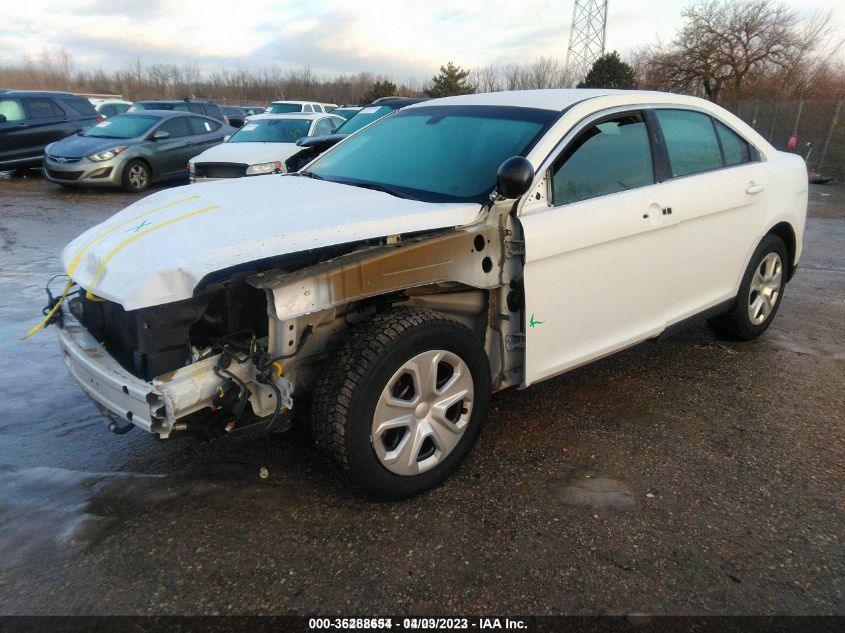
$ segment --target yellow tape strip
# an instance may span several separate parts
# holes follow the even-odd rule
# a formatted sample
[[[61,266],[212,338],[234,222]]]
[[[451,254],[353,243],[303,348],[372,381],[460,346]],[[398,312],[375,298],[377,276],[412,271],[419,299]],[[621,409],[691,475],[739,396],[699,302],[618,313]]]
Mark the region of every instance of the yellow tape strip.
[[[54,306],[38,324],[31,329],[27,334],[20,338],[21,341],[27,339],[40,330],[41,330],[58,310],[61,306],[67,295],[70,289],[74,284],[73,280],[69,279],[59,299]]]
[[[215,209],[220,208],[219,205],[213,205],[198,210],[186,213],[156,225],[150,228],[135,234],[110,251],[101,262],[92,280],[86,293],[86,298],[96,300],[92,293],[95,287],[102,275],[108,262],[118,253],[133,242],[150,233],[185,219],[199,215]]]
[[[103,233],[93,238],[77,250],[66,272],[71,277],[78,266],[82,256],[86,250],[96,243],[115,233],[117,230],[135,221],[149,216],[149,215],[157,212],[200,197],[196,194],[172,202],[150,210],[147,210],[120,223],[107,230]]]

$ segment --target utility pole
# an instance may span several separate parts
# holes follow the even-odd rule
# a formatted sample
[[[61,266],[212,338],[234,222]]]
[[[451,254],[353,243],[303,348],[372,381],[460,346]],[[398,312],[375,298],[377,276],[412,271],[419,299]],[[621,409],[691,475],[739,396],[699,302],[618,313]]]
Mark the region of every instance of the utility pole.
[[[583,80],[595,61],[605,53],[608,0],[575,0],[569,42],[566,59],[566,71],[569,85],[574,86]]]

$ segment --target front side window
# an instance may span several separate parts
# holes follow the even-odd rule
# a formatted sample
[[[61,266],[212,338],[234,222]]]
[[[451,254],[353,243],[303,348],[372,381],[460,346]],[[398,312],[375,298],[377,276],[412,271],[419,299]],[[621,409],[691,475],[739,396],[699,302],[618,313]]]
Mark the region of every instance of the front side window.
[[[8,122],[19,121],[26,119],[26,116],[21,99],[0,99],[0,113]]]
[[[200,104],[188,104],[188,111],[196,114],[200,114],[205,115],[206,113],[205,108]]]
[[[31,118],[36,119],[42,119],[63,116],[64,112],[57,107],[50,99],[33,98],[27,100],[27,105]]]
[[[515,155],[525,155],[559,115],[556,111],[530,108],[493,106],[425,106],[406,109],[383,119],[338,145],[318,159],[305,175],[361,187],[382,190],[397,196],[429,201],[471,201],[484,202],[494,187],[497,169],[503,161]]]
[[[169,132],[171,138],[175,138],[184,137],[190,135],[190,131],[188,125],[187,117],[183,116],[179,116],[166,120],[161,124],[157,130],[157,132],[164,131]]]
[[[286,119],[261,119],[249,121],[232,135],[228,143],[254,142],[294,143],[298,139],[308,135],[309,128],[311,124],[311,120],[305,119],[284,118]]]
[[[101,122],[85,131],[82,135],[87,137],[125,139],[135,138],[143,135],[151,129],[160,119],[154,116],[130,114],[128,115],[118,115],[105,121]]]
[[[657,110],[656,114],[666,144],[672,176],[676,177],[699,173],[723,167],[720,147],[711,118],[707,114],[686,110]]]
[[[583,130],[553,164],[553,205],[558,206],[654,184],[654,173],[649,138],[645,122],[639,113],[629,113],[604,120]]]
[[[725,166],[731,166],[751,162],[751,154],[749,146],[747,142],[725,125],[718,121],[714,120],[717,132],[723,150]]]

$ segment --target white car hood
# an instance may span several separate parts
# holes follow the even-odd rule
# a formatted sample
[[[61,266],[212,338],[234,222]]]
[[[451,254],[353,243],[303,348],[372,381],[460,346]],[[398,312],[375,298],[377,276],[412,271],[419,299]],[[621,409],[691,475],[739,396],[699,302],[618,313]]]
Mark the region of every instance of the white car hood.
[[[190,298],[198,282],[210,273],[256,260],[370,238],[472,224],[480,219],[481,206],[476,203],[428,203],[403,199],[381,192],[293,175],[271,175],[258,178],[230,179],[168,189],[149,196],[133,204],[76,238],[63,250],[62,263],[69,276],[90,293],[122,305],[125,310],[132,310]]]
[[[283,162],[302,149],[294,143],[271,143],[249,142],[237,143],[225,142],[208,149],[190,160],[193,164],[211,162],[238,163],[250,165],[279,161]]]

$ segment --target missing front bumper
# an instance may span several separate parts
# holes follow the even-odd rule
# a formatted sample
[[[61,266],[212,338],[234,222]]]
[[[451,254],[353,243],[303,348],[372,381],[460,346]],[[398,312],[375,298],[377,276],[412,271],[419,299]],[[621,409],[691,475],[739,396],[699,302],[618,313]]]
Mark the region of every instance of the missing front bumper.
[[[162,375],[148,382],[131,374],[118,363],[68,310],[63,315],[63,326],[57,329],[63,359],[70,372],[89,397],[98,405],[110,413],[164,439],[176,431],[187,430],[180,420],[203,409],[211,407],[221,379],[213,372],[218,356],[211,357]],[[250,388],[252,409],[258,417],[270,415],[274,409],[273,392],[270,388],[257,382],[250,364],[241,364],[229,369]],[[282,377],[275,382],[281,393],[281,408],[286,411],[292,408],[293,385]]]

